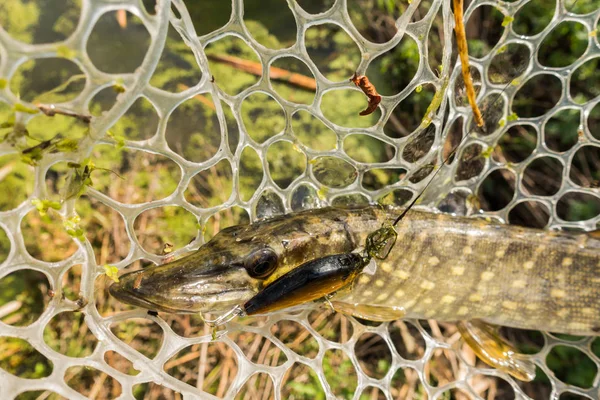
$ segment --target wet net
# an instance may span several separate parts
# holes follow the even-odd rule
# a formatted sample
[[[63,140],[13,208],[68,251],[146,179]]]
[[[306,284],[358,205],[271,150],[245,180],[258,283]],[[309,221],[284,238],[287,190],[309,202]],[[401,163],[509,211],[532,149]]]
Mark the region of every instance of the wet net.
[[[291,0],[266,7],[262,2],[215,2],[202,8],[177,0],[4,1],[0,6],[0,282],[3,291],[0,312],[0,390],[5,398],[355,398],[442,399],[486,398],[599,398],[600,342],[587,338],[505,329],[502,333],[538,365],[536,381],[525,384],[482,364],[463,343],[453,324],[411,320],[375,324],[333,313],[316,305],[263,317],[236,319],[215,335],[195,316],[152,315],[116,302],[107,295],[108,275],[155,263],[196,248],[225,226],[307,208],[373,202],[404,204],[420,191],[445,158],[450,157],[426,192],[420,206],[459,214],[488,216],[506,222],[553,229],[593,230],[600,220],[599,176],[600,166],[600,45],[598,39],[600,8],[591,1],[474,1],[466,6],[465,22],[479,26],[476,37],[469,36],[471,67],[486,129],[474,125],[454,47],[452,7],[447,0],[296,2]],[[370,78],[384,98],[373,115],[358,116],[368,103],[363,93],[348,80],[355,71]],[[284,27],[296,26],[289,45],[279,37]]]

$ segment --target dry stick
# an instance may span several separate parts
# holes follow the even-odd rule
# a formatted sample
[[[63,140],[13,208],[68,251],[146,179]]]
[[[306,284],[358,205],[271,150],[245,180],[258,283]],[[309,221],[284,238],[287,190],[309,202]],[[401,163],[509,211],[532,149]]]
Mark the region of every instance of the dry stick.
[[[298,73],[291,72],[282,68],[270,67],[269,72],[271,79],[285,82],[303,89],[314,91],[316,88],[316,83],[315,79],[306,76]],[[235,68],[257,76],[263,76],[263,68],[261,63],[244,59],[238,57],[226,55],[207,54],[208,59],[221,63],[227,64]]]
[[[483,128],[484,124],[481,112],[476,102],[476,97],[469,65],[468,47],[463,18],[463,0],[453,0],[455,24],[455,31],[456,41],[461,62],[461,67],[468,100],[473,112],[474,117],[478,126]]]

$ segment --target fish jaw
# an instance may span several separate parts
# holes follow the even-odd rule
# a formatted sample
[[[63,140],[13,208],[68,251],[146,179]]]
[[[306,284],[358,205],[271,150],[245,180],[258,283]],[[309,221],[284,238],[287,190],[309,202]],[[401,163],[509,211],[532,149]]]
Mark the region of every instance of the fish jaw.
[[[232,266],[196,267],[185,262],[187,256],[172,263],[150,267],[145,269],[124,274],[109,289],[110,294],[121,302],[150,310],[182,314],[219,311],[227,310],[252,298],[259,290],[254,279],[250,277],[244,268]]]

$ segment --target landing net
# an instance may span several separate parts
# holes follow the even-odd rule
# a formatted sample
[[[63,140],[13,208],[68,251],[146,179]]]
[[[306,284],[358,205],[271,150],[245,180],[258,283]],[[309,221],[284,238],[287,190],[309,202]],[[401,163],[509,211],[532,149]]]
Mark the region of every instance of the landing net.
[[[383,1],[283,2],[272,9],[255,2],[216,3],[192,14],[183,0],[7,1],[0,3],[0,228],[0,282],[4,291],[0,313],[0,388],[3,398],[212,398],[531,398],[599,398],[600,343],[592,339],[506,329],[503,333],[538,364],[538,379],[526,385],[482,364],[462,342],[454,326],[433,321],[400,321],[375,325],[314,307],[233,321],[214,339],[198,317],[157,315],[120,304],[107,295],[108,274],[160,262],[196,248],[225,226],[307,208],[373,202],[404,204],[419,192],[437,166],[461,143],[424,196],[421,207],[552,229],[593,230],[600,220],[600,146],[600,46],[598,36],[600,9],[590,1],[560,1],[536,15],[534,1],[472,1],[465,11],[465,21],[484,21],[481,36],[495,31],[497,37],[470,38],[471,67],[487,129],[474,125],[453,47],[453,18],[448,0]],[[371,116],[357,116],[367,106],[364,94],[348,80],[355,71],[369,77],[384,98]],[[282,46],[271,18],[285,14],[296,30],[295,44]],[[36,105],[49,103],[80,117],[42,114]],[[212,18],[214,8],[227,8],[223,22]],[[402,82],[389,82],[396,67],[405,72]],[[65,188],[66,175],[76,182]],[[175,251],[164,256],[168,242]],[[33,29],[44,22],[50,29]]]

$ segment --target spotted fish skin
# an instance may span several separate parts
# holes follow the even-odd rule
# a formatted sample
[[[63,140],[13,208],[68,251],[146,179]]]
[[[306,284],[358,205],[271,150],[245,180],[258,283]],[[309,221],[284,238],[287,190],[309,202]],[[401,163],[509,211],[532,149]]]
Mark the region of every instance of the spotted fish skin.
[[[478,319],[495,324],[527,329],[534,329],[582,335],[598,335],[600,331],[600,242],[584,233],[551,232],[515,226],[489,223],[484,220],[412,211],[397,225],[398,239],[387,259],[379,262],[374,275],[361,274],[350,292],[333,299],[349,303],[388,307],[402,307],[407,317],[453,321]],[[373,209],[373,214],[380,223],[390,223],[399,211],[388,209],[383,210]],[[348,224],[359,242],[369,231],[360,230],[360,222],[352,222],[356,217],[348,215]]]
[[[386,259],[378,262],[374,274],[363,273],[354,282],[351,288],[334,295],[332,302],[363,306],[362,310],[376,309],[383,314],[386,308],[403,311],[406,317],[451,321],[476,319],[500,325],[582,335],[600,334],[600,242],[587,234],[552,232],[486,222],[482,219],[461,217],[411,210],[396,227],[398,234],[397,242]],[[253,223],[224,229],[194,253],[167,264],[148,268],[142,272],[121,276],[121,283],[113,285],[110,292],[123,301],[139,306],[171,312],[199,312],[229,309],[234,304],[242,304],[278,278],[304,263],[330,255],[358,251],[364,246],[367,236],[385,224],[391,224],[403,209],[390,207],[370,206],[354,209],[330,207],[288,214]],[[261,249],[268,249],[277,255],[277,268],[265,279],[254,279],[249,275],[251,255]]]

